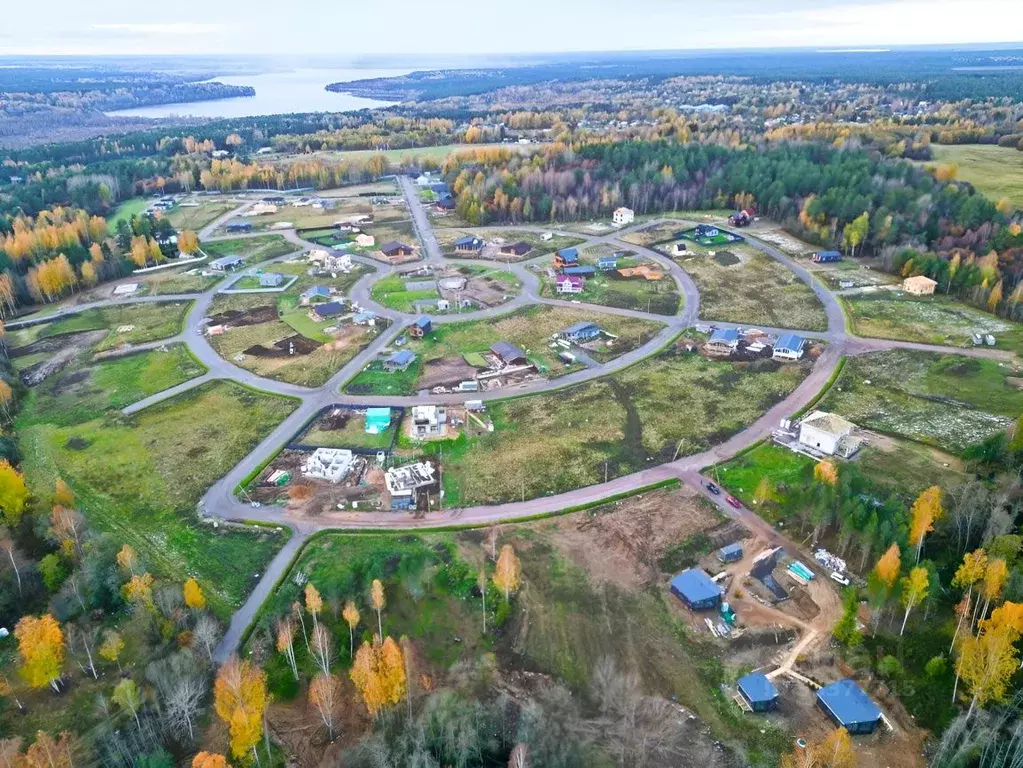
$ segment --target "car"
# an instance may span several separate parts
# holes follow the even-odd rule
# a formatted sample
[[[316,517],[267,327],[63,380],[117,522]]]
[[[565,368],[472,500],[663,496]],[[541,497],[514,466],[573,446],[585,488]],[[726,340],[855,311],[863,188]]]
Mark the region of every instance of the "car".
[[[737,509],[740,509],[742,506],[740,502],[734,497],[728,494],[725,499],[728,504]]]
[[[721,491],[719,487],[712,482],[707,482],[705,488],[711,493],[715,495],[720,495]]]
[[[830,572],[830,578],[836,582],[844,586],[850,586],[850,580],[843,575],[837,572]]]

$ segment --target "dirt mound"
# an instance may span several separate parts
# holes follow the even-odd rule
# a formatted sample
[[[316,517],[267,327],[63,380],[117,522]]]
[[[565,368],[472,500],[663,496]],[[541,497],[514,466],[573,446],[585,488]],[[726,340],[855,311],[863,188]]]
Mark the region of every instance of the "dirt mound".
[[[230,310],[212,315],[208,318],[211,325],[227,325],[238,327],[274,321],[278,320],[278,313],[275,305],[265,305],[246,310]]]
[[[431,389],[437,386],[455,386],[462,381],[472,379],[476,373],[476,369],[466,363],[462,357],[444,357],[426,363],[420,385],[421,389]]]
[[[244,354],[253,356],[270,358],[309,355],[322,345],[299,334],[297,334],[275,342],[272,346],[255,345],[244,350]]]
[[[20,374],[22,381],[28,386],[34,386],[60,371],[80,353],[102,340],[107,334],[106,329],[72,334],[67,334],[42,340],[24,348],[30,351],[23,354],[32,354],[54,350],[54,354],[48,359],[27,368]]]

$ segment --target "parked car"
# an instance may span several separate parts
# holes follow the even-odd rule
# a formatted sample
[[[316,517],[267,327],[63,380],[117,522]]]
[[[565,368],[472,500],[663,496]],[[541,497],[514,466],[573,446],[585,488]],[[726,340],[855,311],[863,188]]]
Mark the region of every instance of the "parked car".
[[[836,582],[844,586],[850,586],[850,580],[843,575],[837,572],[830,572],[830,578]]]
[[[742,505],[734,496],[728,495],[726,498],[726,502],[733,507],[737,509],[740,509]]]
[[[721,491],[717,485],[712,482],[706,482],[706,489],[711,493],[715,495],[720,495]]]

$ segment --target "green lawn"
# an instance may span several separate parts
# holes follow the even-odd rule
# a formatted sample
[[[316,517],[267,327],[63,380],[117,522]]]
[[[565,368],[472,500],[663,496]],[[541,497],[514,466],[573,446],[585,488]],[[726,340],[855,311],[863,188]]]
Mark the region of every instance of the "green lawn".
[[[341,429],[327,429],[326,419],[317,419],[308,429],[295,439],[295,442],[307,445],[356,449],[357,448],[379,450],[387,449],[391,446],[400,422],[399,411],[393,409],[390,427],[381,434],[370,434],[365,431],[365,413],[356,410]]]
[[[958,166],[957,178],[972,184],[981,192],[996,202],[1005,197],[1018,209],[1023,207],[1023,152],[1015,149],[990,145],[931,145],[931,147],[936,162],[945,164],[954,163]]]
[[[711,361],[699,356],[678,354],[671,350],[619,373],[552,393],[520,397],[490,404],[488,409],[496,427],[493,433],[470,439],[463,438],[443,446],[445,466],[444,477],[446,493],[451,504],[494,503],[563,492],[625,474],[703,450],[742,429],[794,389],[807,373],[807,366],[766,366],[759,372],[747,365]]]
[[[136,198],[132,198],[121,203],[112,213],[107,216],[108,224],[108,233],[115,234],[120,221],[128,221],[134,215],[139,215],[145,210],[146,204],[146,200],[141,197]]]
[[[815,463],[812,459],[771,443],[766,443],[719,467],[712,474],[719,483],[749,507],[755,507],[754,494],[763,477],[767,477],[775,490],[777,500],[784,505],[789,499],[788,490],[806,485],[810,481]]]
[[[181,272],[165,272],[152,274],[142,280],[151,295],[172,295],[204,292],[222,279],[215,275],[192,275]],[[194,266],[202,268],[202,264]]]
[[[585,277],[584,290],[581,294],[561,295],[556,292],[555,278],[545,275],[541,277],[540,295],[544,297],[578,301],[600,305],[641,311],[668,316],[677,314],[682,308],[682,298],[673,279],[667,273],[661,280],[652,281],[636,277],[628,279],[620,278],[611,273],[598,273],[594,277]]]
[[[169,222],[178,230],[191,230],[197,232],[221,216],[238,207],[236,203],[226,200],[206,200],[201,201],[199,207],[183,207],[179,205],[173,208],[166,216]]]
[[[819,405],[822,410],[837,412],[859,425],[896,435],[923,441],[956,453],[1005,429],[1023,412],[1023,393],[1006,380],[1013,372],[990,360],[903,350],[893,350],[849,357],[837,381]]]
[[[108,330],[109,334],[94,347],[94,351],[104,351],[125,343],[136,344],[168,338],[182,332],[185,318],[191,306],[191,301],[143,303],[90,309],[52,322],[11,332],[8,340],[13,347],[24,346],[38,339],[85,331]],[[133,326],[132,330],[119,334],[117,328]]]
[[[154,350],[90,364],[86,359],[69,366],[28,391],[19,416],[19,428],[40,424],[67,426],[100,417],[106,410],[116,410],[205,373],[206,368],[191,356],[183,343],[170,345],[166,351]]]
[[[237,255],[243,258],[245,265],[252,265],[287,254],[298,251],[299,247],[288,241],[281,235],[274,235],[211,241],[202,245],[202,250],[209,255],[211,260],[228,255]]]
[[[414,302],[418,300],[435,299],[439,298],[439,293],[436,289],[413,291],[405,290],[406,278],[396,275],[390,275],[376,282],[371,289],[371,295],[374,301],[388,308],[410,313],[414,308]]]
[[[130,417],[108,416],[65,427],[40,421],[17,425],[25,475],[34,494],[48,499],[59,475],[69,483],[89,524],[134,546],[156,574],[179,581],[194,575],[221,614],[239,605],[270,558],[283,543],[282,537],[269,532],[211,528],[198,522],[194,508],[203,492],[233,467],[297,406],[295,401],[250,390],[228,381],[211,382]]]
[[[995,335],[998,347],[1008,348],[1018,352],[1023,351],[1023,326],[982,311],[943,295],[924,297],[899,296],[893,291],[880,291],[870,294],[841,297],[853,332],[858,336],[904,340],[950,346],[970,346],[973,332]]]

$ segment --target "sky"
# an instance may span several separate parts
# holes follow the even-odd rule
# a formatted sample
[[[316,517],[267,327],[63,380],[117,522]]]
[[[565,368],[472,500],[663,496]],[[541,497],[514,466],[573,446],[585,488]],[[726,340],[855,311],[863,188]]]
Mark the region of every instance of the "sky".
[[[588,51],[787,47],[854,48],[897,45],[1023,42],[1023,0],[732,0],[721,4],[700,0],[529,0],[472,2],[444,0],[288,0],[248,0],[243,3],[141,3],[131,0],[47,0],[44,19],[35,3],[7,2],[0,28],[0,55],[213,54],[329,54],[341,61],[362,55],[395,53],[476,54]]]

